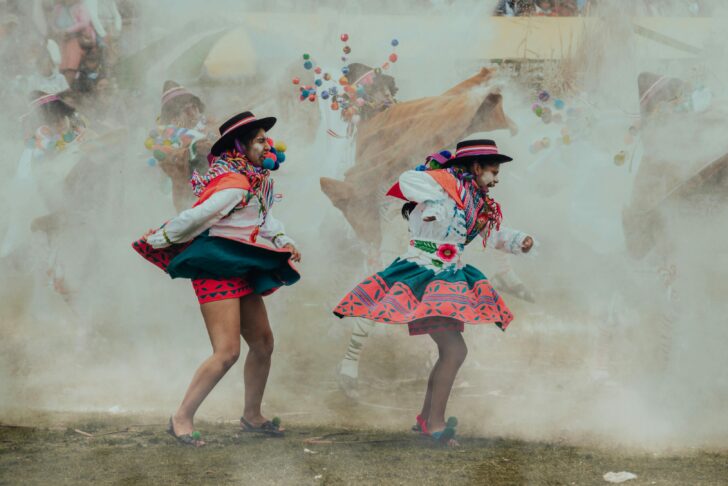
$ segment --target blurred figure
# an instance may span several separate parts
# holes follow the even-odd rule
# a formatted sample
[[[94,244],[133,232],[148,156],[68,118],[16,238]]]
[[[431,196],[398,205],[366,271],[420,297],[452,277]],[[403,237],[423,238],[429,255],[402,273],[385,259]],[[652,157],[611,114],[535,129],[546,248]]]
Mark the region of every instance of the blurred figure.
[[[158,165],[172,182],[172,201],[178,212],[190,207],[196,200],[188,182],[194,170],[202,173],[206,172],[208,167],[207,155],[213,143],[217,138],[213,122],[204,115],[205,106],[201,99],[174,81],[169,80],[164,83],[161,101],[161,111],[156,129],[151,130],[144,146],[151,152],[151,158],[147,160],[150,166]]]
[[[62,56],[60,71],[66,78],[69,85],[73,85],[84,54],[84,50],[93,47],[96,43],[96,33],[92,27],[90,13],[85,3],[81,0],[60,0],[55,4],[52,14],[51,28],[60,41]]]

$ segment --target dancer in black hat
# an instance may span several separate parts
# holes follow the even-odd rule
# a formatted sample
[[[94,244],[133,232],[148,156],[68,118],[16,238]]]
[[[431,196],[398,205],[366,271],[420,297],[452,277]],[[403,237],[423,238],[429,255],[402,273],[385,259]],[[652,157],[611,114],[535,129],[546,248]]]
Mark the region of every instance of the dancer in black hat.
[[[250,112],[244,112],[225,122],[220,128],[220,139],[213,145],[209,157],[210,167],[206,175],[193,174],[191,182],[198,200],[194,207],[185,211],[155,231],[151,231],[133,245],[136,251],[174,278],[190,278],[196,293],[214,352],[197,370],[178,410],[170,419],[168,432],[184,444],[198,446],[205,444],[193,431],[193,418],[199,406],[219,380],[236,361],[240,351],[240,335],[250,347],[245,362],[245,407],[240,421],[243,431],[279,435],[283,432],[277,420],[269,420],[261,414],[261,404],[271,363],[273,338],[262,297],[285,285],[292,285],[301,277],[290,262],[300,260],[300,254],[281,223],[270,214],[275,195],[270,171],[278,168],[286,157],[280,144],[277,149],[265,133],[277,122],[273,117],[258,119]],[[268,240],[275,248],[257,243],[258,237]]]

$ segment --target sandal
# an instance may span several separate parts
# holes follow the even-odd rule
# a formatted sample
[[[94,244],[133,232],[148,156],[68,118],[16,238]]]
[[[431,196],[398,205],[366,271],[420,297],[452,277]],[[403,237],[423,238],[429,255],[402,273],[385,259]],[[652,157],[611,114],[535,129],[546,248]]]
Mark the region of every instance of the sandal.
[[[174,430],[173,420],[170,416],[168,427],[165,431],[175,438],[179,443],[183,445],[197,447],[201,447],[205,445],[205,442],[201,440],[201,436],[199,432],[195,431],[190,434],[177,435]]]
[[[418,432],[422,434],[423,435],[429,435],[429,432],[427,428],[427,424],[425,419],[423,419],[421,415],[417,415],[416,418],[416,424],[412,426],[411,430],[414,432]]]
[[[257,427],[241,417],[240,420],[240,425],[243,432],[259,433],[276,437],[284,437],[284,429],[280,428],[281,419],[275,416],[272,420],[268,420]]]
[[[454,417],[449,417],[446,423],[445,429],[429,434],[429,437],[439,445],[442,445],[450,447],[458,447],[459,443],[455,439],[455,428],[457,425],[457,419]]]

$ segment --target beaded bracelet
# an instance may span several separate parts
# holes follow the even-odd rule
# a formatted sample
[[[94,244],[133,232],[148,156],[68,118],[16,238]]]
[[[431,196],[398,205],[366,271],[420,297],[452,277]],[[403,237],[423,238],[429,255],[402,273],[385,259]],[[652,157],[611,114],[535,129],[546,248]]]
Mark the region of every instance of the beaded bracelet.
[[[166,232],[166,229],[164,228],[162,228],[162,234],[166,242],[170,245],[172,245],[173,244],[171,240],[169,238]]]

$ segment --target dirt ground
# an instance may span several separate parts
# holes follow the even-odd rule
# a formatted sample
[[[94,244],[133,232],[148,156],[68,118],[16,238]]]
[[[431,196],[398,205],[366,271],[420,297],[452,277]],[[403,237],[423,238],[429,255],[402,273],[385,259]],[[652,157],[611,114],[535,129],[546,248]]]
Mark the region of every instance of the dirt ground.
[[[205,448],[195,449],[178,445],[164,430],[165,418],[148,416],[83,414],[66,415],[57,414],[38,417],[35,426],[0,425],[0,484],[48,485],[77,484],[139,485],[186,484],[309,484],[313,485],[364,484],[584,485],[608,484],[602,477],[607,471],[631,471],[639,476],[628,485],[728,485],[728,451],[716,452],[698,451],[676,455],[639,453],[510,440],[493,437],[462,437],[462,447],[455,450],[438,447],[414,433],[310,426],[304,423],[289,422],[286,438],[269,438],[240,432],[233,422],[199,422],[198,427],[209,444]]]

